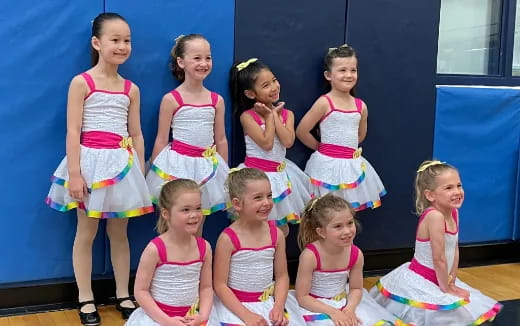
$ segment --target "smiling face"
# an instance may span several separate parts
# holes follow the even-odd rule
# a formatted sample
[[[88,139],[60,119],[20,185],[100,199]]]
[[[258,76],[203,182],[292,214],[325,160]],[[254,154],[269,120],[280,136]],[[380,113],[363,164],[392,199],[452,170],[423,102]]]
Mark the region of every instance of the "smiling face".
[[[441,210],[448,210],[461,208],[464,198],[464,192],[459,174],[455,169],[447,169],[435,177],[435,188],[431,190],[424,190],[425,197],[431,202],[432,206],[436,207]]]
[[[186,78],[189,78],[200,81],[205,79],[210,73],[212,69],[212,61],[210,45],[207,40],[200,38],[197,38],[186,41],[183,56],[177,58],[177,63],[180,68],[184,70]]]
[[[345,247],[351,245],[356,234],[356,226],[354,218],[350,210],[349,209],[335,210],[330,209],[327,213],[329,220],[325,227],[321,227],[316,230],[319,235],[327,242],[337,247]]]
[[[272,72],[268,69],[263,69],[257,74],[253,88],[253,89],[245,91],[245,95],[251,99],[262,103],[269,106],[278,101],[280,96],[280,85],[277,79]]]
[[[246,184],[241,198],[233,198],[232,201],[234,208],[241,218],[251,219],[259,221],[266,221],[273,207],[273,204],[271,186],[267,179],[260,179],[258,180],[249,180]]]
[[[91,42],[94,49],[98,51],[100,60],[110,64],[122,64],[127,60],[131,52],[131,40],[130,29],[127,23],[120,19],[112,19],[104,21],[101,30],[101,34],[99,37],[93,36]]]
[[[336,57],[332,59],[332,63],[329,71],[325,71],[324,74],[325,78],[330,82],[332,89],[338,90],[342,92],[350,92],[351,89],[353,89],[357,82],[358,77],[357,68],[357,59],[354,55],[349,57]]]
[[[168,223],[169,227],[177,231],[185,232],[189,234],[195,234],[197,231],[202,220],[201,199],[200,191],[187,191],[179,194],[174,203],[169,210],[163,209],[161,211],[161,218],[164,218]]]

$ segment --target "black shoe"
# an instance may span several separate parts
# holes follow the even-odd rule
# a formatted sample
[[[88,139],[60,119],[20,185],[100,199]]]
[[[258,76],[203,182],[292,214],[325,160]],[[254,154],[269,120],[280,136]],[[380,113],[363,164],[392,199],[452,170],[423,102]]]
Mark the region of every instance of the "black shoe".
[[[95,305],[95,300],[92,300],[88,301],[78,302],[79,308],[79,315],[81,323],[86,326],[95,326],[100,325],[101,321],[100,315],[99,314]],[[81,311],[81,308],[88,304],[94,304],[94,305],[96,309],[94,312],[90,312],[86,313]]]
[[[131,297],[117,298],[116,296],[116,304],[115,306],[116,310],[120,311],[124,320],[127,320],[130,316],[135,309],[136,311],[136,307],[134,302]],[[128,300],[135,306],[131,308],[129,307],[125,307],[121,306],[121,303]]]

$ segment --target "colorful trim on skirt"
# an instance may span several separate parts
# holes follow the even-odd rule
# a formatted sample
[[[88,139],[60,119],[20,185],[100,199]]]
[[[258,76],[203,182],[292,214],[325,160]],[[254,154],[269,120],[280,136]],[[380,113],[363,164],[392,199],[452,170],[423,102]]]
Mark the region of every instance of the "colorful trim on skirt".
[[[52,208],[56,210],[61,212],[65,212],[70,210],[74,208],[79,208],[85,210],[87,216],[93,218],[105,219],[110,218],[126,218],[135,217],[147,214],[153,212],[154,210],[153,206],[148,206],[126,211],[116,212],[106,212],[90,210],[86,208],[83,202],[72,202],[65,205],[62,205],[53,201],[50,197],[46,197],[45,202]]]

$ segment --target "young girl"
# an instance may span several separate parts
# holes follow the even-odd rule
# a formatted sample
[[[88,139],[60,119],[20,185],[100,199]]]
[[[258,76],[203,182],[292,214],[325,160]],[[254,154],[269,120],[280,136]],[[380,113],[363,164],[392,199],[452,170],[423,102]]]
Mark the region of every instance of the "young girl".
[[[232,204],[239,218],[219,236],[216,247],[213,285],[217,296],[210,318],[209,325],[245,325],[249,326],[288,325],[288,319],[284,311],[289,285],[285,248],[285,238],[275,225],[274,221],[267,221],[273,205],[271,187],[267,176],[260,170],[249,168],[245,168],[229,174],[227,185]],[[290,319],[291,325],[297,325],[296,320]]]
[[[201,205],[201,197],[198,184],[191,180],[185,179],[176,179],[165,184],[162,188],[158,202],[160,209],[160,217],[157,224],[157,229],[160,235],[152,240],[142,254],[135,281],[134,294],[140,306],[130,317],[125,326],[171,326],[200,325],[206,323],[211,309],[213,294],[211,280],[212,276],[211,267],[212,260],[211,247],[204,239],[194,236],[197,231],[202,220]]]
[[[107,219],[107,231],[111,246],[111,257],[115,275],[117,307],[126,319],[135,307],[128,297],[128,286],[130,262],[127,234],[127,217],[139,216],[154,211],[143,175],[144,145],[140,124],[140,100],[138,87],[118,74],[118,67],[127,60],[131,52],[130,29],[123,17],[114,13],[103,13],[96,17],[92,25],[93,68],[73,78],[69,90],[67,112],[66,158],[62,161],[51,179],[53,183],[45,202],[53,208],[63,212],[77,207],[78,223],[73,249],[73,268],[79,292],[80,318],[83,325],[98,325],[101,321],[94,304],[91,286],[92,246],[100,218]]]
[[[338,325],[342,326],[375,325],[403,325],[403,323],[375,302],[363,288],[363,279],[362,272],[364,260],[361,250],[352,243],[356,233],[356,222],[353,216],[354,212],[350,205],[342,198],[328,194],[315,199],[308,204],[302,217],[298,238],[300,246],[304,248],[299,259],[299,265],[296,282],[296,298],[302,309],[303,318],[309,325]]]
[[[278,226],[282,228],[284,235],[288,234],[287,222],[297,223],[306,202],[311,198],[308,177],[293,163],[285,158],[286,149],[291,147],[295,141],[294,124],[294,116],[292,112],[284,108],[284,102],[279,102],[280,84],[270,69],[255,57],[244,62],[236,64],[230,70],[230,86],[236,112],[241,113],[240,120],[245,134],[246,154],[245,162],[240,167],[258,168],[266,173],[272,188],[274,205],[268,220],[276,220]]]
[[[353,90],[358,78],[357,69],[357,58],[353,49],[346,45],[330,49],[325,58],[324,73],[325,79],[331,84],[331,91],[320,97],[302,119],[296,130],[296,136],[308,147],[315,150],[307,163],[305,171],[310,177],[314,193],[319,196],[332,191],[347,200],[355,210],[359,211],[369,207],[374,208],[381,206],[380,199],[386,192],[382,183],[372,166],[361,155],[361,150],[358,146],[365,138],[367,131],[367,107],[362,100],[353,96]],[[310,132],[318,122],[321,142],[316,139]]]
[[[404,320],[419,326],[448,325],[479,325],[487,320],[492,320],[501,309],[500,304],[464,283],[457,278],[459,256],[458,243],[459,218],[458,211],[464,199],[464,193],[458,172],[453,166],[439,161],[425,161],[419,167],[415,181],[416,195],[416,211],[421,214],[417,228],[414,257],[412,261],[404,264],[380,279],[370,293],[376,300],[390,311]]]
[[[212,70],[212,60],[209,42],[201,35],[197,34],[192,34],[185,36],[179,36],[171,52],[173,76],[182,82],[176,89],[163,96],[160,109],[157,135],[151,159],[152,165],[147,175],[147,182],[152,196],[157,197],[164,182],[178,178],[186,178],[194,180],[201,186],[203,215],[208,215],[218,210],[226,208],[226,200],[224,190],[224,184],[228,171],[227,161],[228,151],[224,123],[224,102],[221,96],[205,88],[203,82]],[[168,144],[168,134],[171,127],[173,141]],[[202,222],[198,235],[202,233]]]

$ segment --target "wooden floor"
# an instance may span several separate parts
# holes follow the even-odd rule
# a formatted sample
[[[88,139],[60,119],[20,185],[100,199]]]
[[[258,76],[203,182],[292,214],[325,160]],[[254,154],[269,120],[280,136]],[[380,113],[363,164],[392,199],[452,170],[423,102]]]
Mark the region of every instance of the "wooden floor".
[[[516,299],[520,299],[520,283],[517,276],[520,275],[520,263],[507,264],[465,268],[459,271],[459,276],[461,280],[478,289],[483,293],[499,301]],[[27,315],[6,317],[0,318],[0,326],[69,326],[81,325],[78,317],[77,310],[65,310]],[[122,326],[124,323],[119,312],[114,309],[114,306],[104,306],[99,309],[104,326]],[[368,289],[374,285],[379,277],[371,277],[364,280],[364,286]]]

